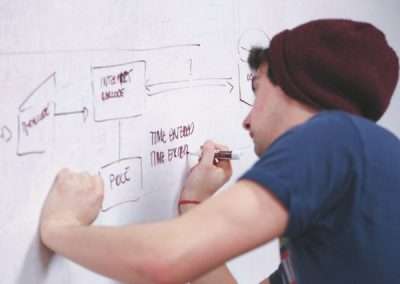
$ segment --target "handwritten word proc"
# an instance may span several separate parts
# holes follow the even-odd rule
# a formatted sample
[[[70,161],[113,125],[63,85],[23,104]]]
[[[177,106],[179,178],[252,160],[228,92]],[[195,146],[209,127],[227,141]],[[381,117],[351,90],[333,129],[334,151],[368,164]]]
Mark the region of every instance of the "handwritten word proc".
[[[109,176],[110,189],[112,190],[130,181],[131,180],[128,174],[130,167],[128,166],[129,167],[125,167],[124,171],[121,173],[117,174],[111,173]]]

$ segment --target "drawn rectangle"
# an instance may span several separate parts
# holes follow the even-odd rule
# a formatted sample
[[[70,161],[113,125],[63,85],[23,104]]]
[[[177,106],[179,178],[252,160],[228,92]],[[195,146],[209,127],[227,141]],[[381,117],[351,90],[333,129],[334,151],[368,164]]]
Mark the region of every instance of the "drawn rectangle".
[[[55,95],[56,90],[55,85],[55,74],[52,74],[42,82],[24,101],[19,107],[18,122],[18,135],[17,154],[22,156],[23,155],[44,153],[50,147],[50,139],[53,128],[53,122],[55,107],[55,105],[52,99]]]
[[[136,61],[117,65],[102,66],[92,67],[92,84],[94,108],[94,119],[98,122],[110,120],[116,120],[138,116],[142,114],[144,110],[145,100],[145,75],[146,65],[145,61]]]
[[[140,199],[143,194],[143,188],[142,157],[131,157],[118,160],[104,166],[100,170],[100,174],[104,181],[105,193],[103,202],[102,211],[107,211],[119,205],[129,202],[134,202]]]

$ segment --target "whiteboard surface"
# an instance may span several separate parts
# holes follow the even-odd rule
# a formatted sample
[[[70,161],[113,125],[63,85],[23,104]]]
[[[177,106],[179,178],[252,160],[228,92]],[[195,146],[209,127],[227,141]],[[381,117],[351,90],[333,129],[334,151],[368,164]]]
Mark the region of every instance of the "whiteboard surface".
[[[253,98],[249,86],[249,72],[246,62],[247,48],[255,44],[268,44],[268,39],[281,30],[293,27],[308,20],[325,17],[339,17],[372,22],[386,32],[389,41],[399,54],[400,40],[398,13],[400,6],[399,1],[283,1],[239,0],[177,1],[120,1],[116,0],[64,1],[39,0],[35,1],[1,0],[0,5],[0,165],[1,180],[0,201],[0,250],[3,256],[0,261],[1,283],[115,283],[113,281],[88,271],[58,256],[50,256],[39,243],[37,231],[40,210],[55,173],[63,166],[102,175],[106,183],[106,194],[102,212],[95,223],[111,225],[157,221],[177,216],[176,205],[183,179],[191,164],[183,153],[188,149],[195,151],[208,138],[245,152],[243,159],[234,162],[234,180],[256,161],[250,138],[241,127],[241,122],[250,109]],[[229,266],[239,283],[258,283],[276,269],[278,264],[278,245],[276,240],[260,249],[230,262]],[[397,95],[380,123],[400,135],[399,117],[400,99]]]

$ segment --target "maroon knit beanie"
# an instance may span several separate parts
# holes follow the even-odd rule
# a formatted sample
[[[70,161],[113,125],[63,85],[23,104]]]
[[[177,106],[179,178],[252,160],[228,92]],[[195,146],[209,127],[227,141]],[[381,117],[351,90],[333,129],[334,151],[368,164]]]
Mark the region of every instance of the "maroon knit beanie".
[[[276,83],[290,96],[320,109],[338,109],[357,114],[376,121],[382,116],[388,106],[398,79],[399,63],[396,54],[386,41],[385,36],[382,32],[370,24],[345,20],[328,19],[312,21],[290,30],[283,31],[273,37],[269,47],[269,65]]]

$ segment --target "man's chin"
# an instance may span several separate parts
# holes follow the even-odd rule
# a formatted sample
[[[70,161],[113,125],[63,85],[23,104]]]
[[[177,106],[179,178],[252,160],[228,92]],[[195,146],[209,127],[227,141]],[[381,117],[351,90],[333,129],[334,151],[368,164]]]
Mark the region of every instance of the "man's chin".
[[[263,151],[261,151],[261,149],[255,145],[254,148],[255,153],[257,157],[260,157],[262,155]]]
[[[255,143],[254,148],[255,154],[259,157],[260,157],[264,154],[268,147],[261,147],[260,145],[256,145]]]

